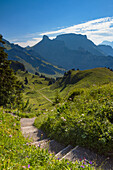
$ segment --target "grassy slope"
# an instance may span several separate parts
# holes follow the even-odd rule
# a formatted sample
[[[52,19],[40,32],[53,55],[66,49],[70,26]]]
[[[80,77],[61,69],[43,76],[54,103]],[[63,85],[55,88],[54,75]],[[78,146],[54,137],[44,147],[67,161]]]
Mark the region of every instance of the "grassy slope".
[[[61,95],[67,95],[68,92],[73,91],[73,89],[80,88],[90,88],[92,86],[100,86],[104,84],[109,84],[107,83],[113,82],[113,72],[106,68],[93,68],[95,69],[91,69],[83,71],[74,71],[70,70],[71,74],[70,75],[67,71],[67,73],[64,77],[59,80],[54,84],[51,87],[51,89],[55,89],[58,88],[60,92],[61,90]]]
[[[49,137],[54,138],[59,141],[68,144],[85,146],[96,151],[104,153],[113,152],[113,124],[112,126],[113,120],[113,102],[112,104],[113,98],[113,72],[108,69],[104,68],[97,68],[99,69],[94,69],[83,71],[71,71],[71,74],[68,74],[51,86],[51,89],[58,87],[59,93],[62,98],[63,98],[63,102],[57,105],[55,110],[48,113],[49,114],[40,115],[35,122],[35,124],[38,128],[42,128],[48,135]]]
[[[71,94],[74,90],[82,88],[89,88],[93,86],[99,86],[103,84],[107,84],[113,81],[113,72],[108,69],[104,68],[96,68],[94,69],[82,71],[71,71],[71,75],[67,73],[64,77],[59,80],[54,84],[50,86],[48,86],[48,81],[44,79],[46,78],[41,78],[38,76],[32,74],[19,71],[17,73],[18,78],[23,82],[25,88],[23,90],[23,96],[25,101],[27,101],[28,98],[32,108],[32,110],[36,112],[40,112],[40,111],[44,112],[49,110],[49,111],[54,109],[54,107],[51,102],[50,102],[43,97],[40,93],[41,93],[53,102],[54,102],[56,94],[56,91],[59,91],[59,94],[63,100],[67,98],[67,96]],[[28,80],[28,84],[26,85],[24,84],[24,80],[26,76]]]
[[[53,109],[53,107],[52,103],[48,101],[48,100],[43,97],[43,95],[52,101],[54,101],[55,93],[56,93],[55,91],[57,90],[50,90],[50,86],[48,86],[49,81],[44,78],[40,78],[39,76],[31,74],[32,73],[27,73],[20,71],[18,71],[17,74],[18,79],[23,82],[24,85],[23,94],[24,101],[27,101],[29,98],[29,103],[30,103],[32,108],[32,112],[38,113],[41,112],[45,112],[49,110]],[[28,80],[28,84],[26,85],[25,86],[24,82],[26,76]],[[41,94],[42,92],[42,96]]]

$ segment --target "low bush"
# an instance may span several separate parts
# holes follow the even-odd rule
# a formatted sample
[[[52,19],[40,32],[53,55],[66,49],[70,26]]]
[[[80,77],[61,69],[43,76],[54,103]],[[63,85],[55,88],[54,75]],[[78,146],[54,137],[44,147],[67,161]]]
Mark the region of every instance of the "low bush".
[[[77,95],[76,94],[72,101],[69,100],[62,104],[57,104],[56,110],[55,111],[48,114],[48,117],[46,114],[46,119],[43,118],[43,120],[39,126],[43,130],[47,133],[49,137],[54,138],[59,141],[66,144],[70,144],[74,146],[78,145],[80,146],[84,146],[88,148],[103,154],[107,154],[113,152],[113,101],[113,92],[112,94],[113,89],[113,85],[104,85],[100,87],[91,87],[90,89],[86,89],[85,88],[84,93]],[[34,125],[38,124],[36,122],[37,122],[39,118],[37,118]]]

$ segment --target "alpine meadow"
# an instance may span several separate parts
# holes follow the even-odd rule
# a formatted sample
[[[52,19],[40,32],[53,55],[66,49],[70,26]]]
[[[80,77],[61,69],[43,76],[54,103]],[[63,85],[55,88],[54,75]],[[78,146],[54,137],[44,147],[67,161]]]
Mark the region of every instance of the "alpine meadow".
[[[11,1],[6,0],[1,2],[1,8],[0,12],[1,16],[0,33],[0,170],[66,170],[113,170],[113,9],[113,3],[111,0],[87,1],[64,0],[60,1],[44,0],[33,1],[29,0]]]

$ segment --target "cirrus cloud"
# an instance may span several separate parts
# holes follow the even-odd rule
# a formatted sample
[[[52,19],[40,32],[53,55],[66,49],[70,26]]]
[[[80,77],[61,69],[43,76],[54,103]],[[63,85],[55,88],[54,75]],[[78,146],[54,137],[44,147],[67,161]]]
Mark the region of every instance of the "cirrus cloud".
[[[94,43],[98,44],[105,40],[112,41],[113,41],[113,17],[108,17],[104,18],[97,19],[90,21],[80,24],[69,27],[62,29],[57,30],[55,31],[45,32],[40,34],[41,36],[44,35],[50,35],[55,36],[59,34],[73,33],[87,35],[87,37],[93,41]]]

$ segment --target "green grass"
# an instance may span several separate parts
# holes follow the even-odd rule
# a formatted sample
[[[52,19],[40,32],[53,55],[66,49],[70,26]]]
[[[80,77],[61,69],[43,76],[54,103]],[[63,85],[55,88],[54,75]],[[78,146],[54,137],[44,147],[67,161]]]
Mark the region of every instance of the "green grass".
[[[50,90],[50,87],[48,85],[49,81],[44,78],[40,78],[39,76],[31,74],[32,73],[21,72],[23,71],[18,71],[17,74],[18,77],[21,82],[23,82],[24,87],[23,90],[23,98],[25,102],[28,100],[29,100],[29,105],[30,103],[32,110],[31,108],[31,112],[35,113],[36,115],[40,112],[48,110],[47,108],[49,108],[49,110],[51,110],[53,106],[52,107],[52,103],[48,101],[48,100],[43,97],[43,95],[49,99],[53,101],[54,99],[54,92]],[[24,81],[26,76],[28,80],[28,84],[26,86]]]
[[[82,166],[84,166],[84,169],[89,170],[94,169],[91,164],[84,160],[83,162],[76,161],[74,164],[65,160],[60,161],[53,156],[55,155],[49,154],[47,150],[40,149],[40,147],[37,147],[37,148],[33,145],[29,144],[32,142],[28,139],[25,139],[22,135],[20,129],[20,125],[19,118],[14,117],[12,116],[4,110],[1,107],[0,109],[0,169],[3,170],[12,170],[17,169],[15,170],[30,169],[35,170],[39,169],[46,170],[52,170],[74,169],[72,170],[78,169],[82,169],[81,165]]]
[[[45,81],[45,79],[38,76],[33,76],[32,74],[19,72],[21,80],[23,81],[26,75],[28,79],[28,85],[25,85],[24,92],[24,96],[25,102],[28,98],[32,107],[32,113],[20,113],[15,113],[22,117],[30,117],[35,115],[39,117],[35,120],[35,126],[42,129],[47,133],[49,137],[54,138],[59,141],[66,144],[71,144],[74,146],[78,145],[87,147],[98,152],[106,154],[113,150],[112,146],[113,130],[112,122],[113,120],[113,103],[112,105],[113,97],[113,72],[106,68],[98,68],[89,70],[81,71],[71,71],[66,73],[63,78],[59,80],[54,84],[48,87],[48,81]],[[61,99],[60,104],[54,105],[43,97],[43,95],[50,99],[53,103],[55,100],[57,90]],[[33,84],[34,81],[41,82],[41,84],[39,83]],[[39,93],[41,91],[42,95]]]
[[[43,130],[47,133],[50,138],[53,138],[57,140],[62,143],[74,145],[73,146],[79,145],[80,146],[84,146],[90,149],[103,154],[107,154],[113,152],[113,101],[113,83],[110,84],[106,84],[106,85],[90,87],[89,89],[83,89],[79,88],[70,92],[65,99],[64,103],[57,104],[55,110],[50,112],[46,114],[43,114],[38,117],[35,122],[35,126],[42,129]]]
[[[46,78],[41,78],[38,76],[34,75],[30,73],[26,73],[21,71],[18,71],[17,74],[18,78],[23,82],[24,86],[23,93],[23,98],[25,103],[28,99],[31,110],[32,113],[38,115],[39,112],[39,114],[42,112],[50,111],[54,109],[54,107],[51,102],[44,98],[44,96],[51,100],[53,103],[55,100],[57,90],[62,100],[67,100],[67,96],[71,95],[71,93],[72,93],[78,89],[86,89],[91,87],[100,86],[104,84],[108,84],[113,81],[113,72],[106,68],[98,68],[89,70],[81,71],[70,71],[71,73],[67,72],[64,77],[59,80],[54,84],[50,86],[48,86],[49,81],[44,79]],[[25,86],[24,82],[26,76],[28,80],[28,84],[26,85]]]
[[[81,71],[74,71],[72,70],[67,72],[64,76],[64,77],[59,80],[54,84],[53,85],[51,88],[52,89],[58,88],[62,91],[63,89],[63,92],[70,90],[74,88],[89,88],[91,86],[101,85],[111,83],[109,82],[113,82],[113,72],[106,68],[96,68],[94,69],[87,70]]]

